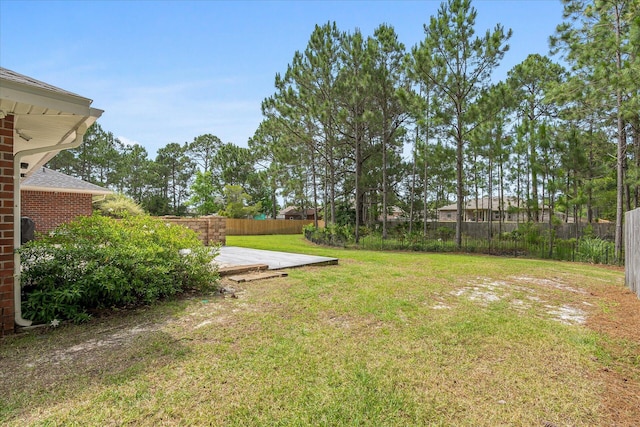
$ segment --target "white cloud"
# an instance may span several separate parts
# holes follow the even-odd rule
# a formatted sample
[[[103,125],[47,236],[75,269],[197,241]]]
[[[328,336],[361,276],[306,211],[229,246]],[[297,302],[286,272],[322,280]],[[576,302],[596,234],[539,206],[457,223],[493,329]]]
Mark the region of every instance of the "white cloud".
[[[141,143],[137,141],[124,136],[117,136],[116,138],[123,144],[130,147],[136,145],[142,145]]]

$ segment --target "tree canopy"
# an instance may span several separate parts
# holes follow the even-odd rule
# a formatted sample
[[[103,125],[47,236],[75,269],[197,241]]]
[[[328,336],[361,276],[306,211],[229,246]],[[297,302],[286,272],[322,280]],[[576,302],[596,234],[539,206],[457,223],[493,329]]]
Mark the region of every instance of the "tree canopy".
[[[550,55],[532,54],[509,71],[505,81],[497,81],[492,73],[507,53],[512,32],[498,23],[491,29],[477,28],[477,13],[470,0],[446,0],[424,25],[424,40],[407,49],[392,26],[383,23],[368,35],[357,29],[344,31],[334,21],[314,26],[304,50],[293,52],[292,59],[274,79],[274,92],[261,103],[264,118],[249,141],[224,142],[212,133],[196,136],[189,142],[170,142],[152,158],[142,145],[125,145],[97,123],[85,135],[84,145],[52,158],[48,166],[128,195],[154,215],[223,214],[242,217],[260,213],[275,218],[280,208],[293,205],[299,209],[315,208],[328,225],[341,223],[353,227],[357,240],[361,230],[379,227],[385,238],[391,212],[401,210],[417,230],[436,218],[437,209],[456,202],[457,243],[461,241],[461,222],[480,219],[465,216],[464,203],[485,198],[498,205],[499,216],[488,220],[505,221],[512,209],[524,212],[529,221],[542,222],[545,210],[550,228],[554,221],[616,221],[616,248],[620,251],[622,212],[640,206],[640,25],[640,0],[563,0],[565,14],[551,38]]]

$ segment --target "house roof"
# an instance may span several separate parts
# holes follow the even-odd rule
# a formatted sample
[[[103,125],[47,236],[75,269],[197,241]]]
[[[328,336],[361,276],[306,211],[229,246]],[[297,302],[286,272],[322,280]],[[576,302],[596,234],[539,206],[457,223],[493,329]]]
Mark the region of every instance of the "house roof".
[[[463,210],[489,210],[489,198],[490,197],[486,196],[479,199],[477,206],[475,198],[468,200],[463,206]],[[506,197],[504,200],[504,204],[505,208],[512,206],[518,206],[518,200],[513,197]],[[448,205],[444,206],[438,209],[438,211],[457,211],[457,203]],[[500,203],[500,198],[492,198],[491,203],[492,209],[496,211],[499,209]],[[520,206],[524,205],[525,200],[520,200]]]
[[[297,208],[292,206],[289,206],[279,211],[279,215],[284,215],[298,212]]]
[[[64,174],[57,171],[43,167],[37,169],[28,177],[23,179],[21,183],[21,190],[39,191],[89,194],[96,195],[104,195],[113,193],[112,191],[91,183],[84,181],[81,179]]]
[[[13,115],[14,129],[14,154],[21,153],[20,162],[24,167],[21,172],[27,174],[41,166],[61,150],[55,148],[77,141],[84,133],[101,115],[103,111],[91,107],[92,100],[5,68],[0,67],[0,119]]]
[[[279,211],[279,215],[303,215],[303,212],[297,207],[293,206],[289,206]],[[312,215],[316,212],[314,208],[309,208],[307,209],[306,210],[306,215]]]
[[[89,99],[41,81],[35,79],[31,77],[23,75],[14,71],[1,67],[0,68],[0,75],[5,80],[36,88],[40,88],[46,90],[84,99],[91,102]]]

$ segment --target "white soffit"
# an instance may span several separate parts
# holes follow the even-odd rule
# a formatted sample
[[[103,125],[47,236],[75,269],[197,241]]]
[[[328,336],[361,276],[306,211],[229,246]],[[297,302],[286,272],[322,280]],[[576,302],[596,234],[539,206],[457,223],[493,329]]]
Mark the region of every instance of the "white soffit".
[[[31,78],[0,67],[0,115],[14,115],[14,154],[20,151],[31,149],[54,146],[71,142],[76,138],[78,129],[91,126],[101,115],[103,111],[91,107],[92,100],[55,87]],[[30,165],[21,172],[26,173],[45,163],[59,151],[52,147],[52,152],[24,156],[21,162]]]

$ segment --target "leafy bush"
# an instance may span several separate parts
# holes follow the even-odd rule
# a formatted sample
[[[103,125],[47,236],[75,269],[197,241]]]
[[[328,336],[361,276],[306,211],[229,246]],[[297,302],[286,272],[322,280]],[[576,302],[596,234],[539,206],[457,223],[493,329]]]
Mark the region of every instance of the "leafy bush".
[[[522,234],[522,230],[520,229],[514,229],[516,230],[502,232],[498,237],[499,240],[506,241],[521,241],[523,236]]]
[[[596,237],[594,232],[593,225],[591,224],[587,224],[587,226],[583,229],[582,234],[583,238],[592,238]]]
[[[145,214],[144,209],[131,198],[122,194],[113,194],[106,196],[106,198],[95,205],[96,210],[103,215],[118,218],[122,218],[132,216],[139,216]]]
[[[329,224],[325,227],[316,229],[313,223],[303,227],[303,233],[308,240],[318,243],[336,246],[344,246],[349,242],[353,241],[354,237],[354,231],[352,226],[348,225],[341,225]],[[361,230],[368,233],[367,229],[361,227]]]
[[[572,238],[568,239],[554,239],[553,257],[554,259],[563,260],[574,260],[577,242],[576,238]],[[545,245],[548,245],[548,242],[545,242]]]
[[[130,217],[121,220],[95,215],[91,217],[84,217],[61,227],[42,239],[30,242],[19,250],[24,270],[22,274],[23,310],[25,317],[38,322],[68,319],[78,322],[87,320],[91,312],[98,309],[133,306],[150,303],[164,297],[192,289],[205,291],[216,287],[218,275],[212,263],[217,251],[202,245],[194,232],[181,226],[166,224],[161,220],[146,216]]]
[[[441,226],[436,229],[436,233],[437,237],[444,240],[452,238],[455,234],[455,229],[445,226]]]
[[[528,222],[520,225],[514,233],[518,233],[516,235],[523,237],[525,242],[529,244],[537,244],[541,242],[542,238],[541,231],[538,224],[532,222]]]
[[[576,256],[576,261],[592,263],[608,263],[615,252],[615,246],[613,242],[606,241],[599,238],[594,238],[586,237],[579,240]]]

